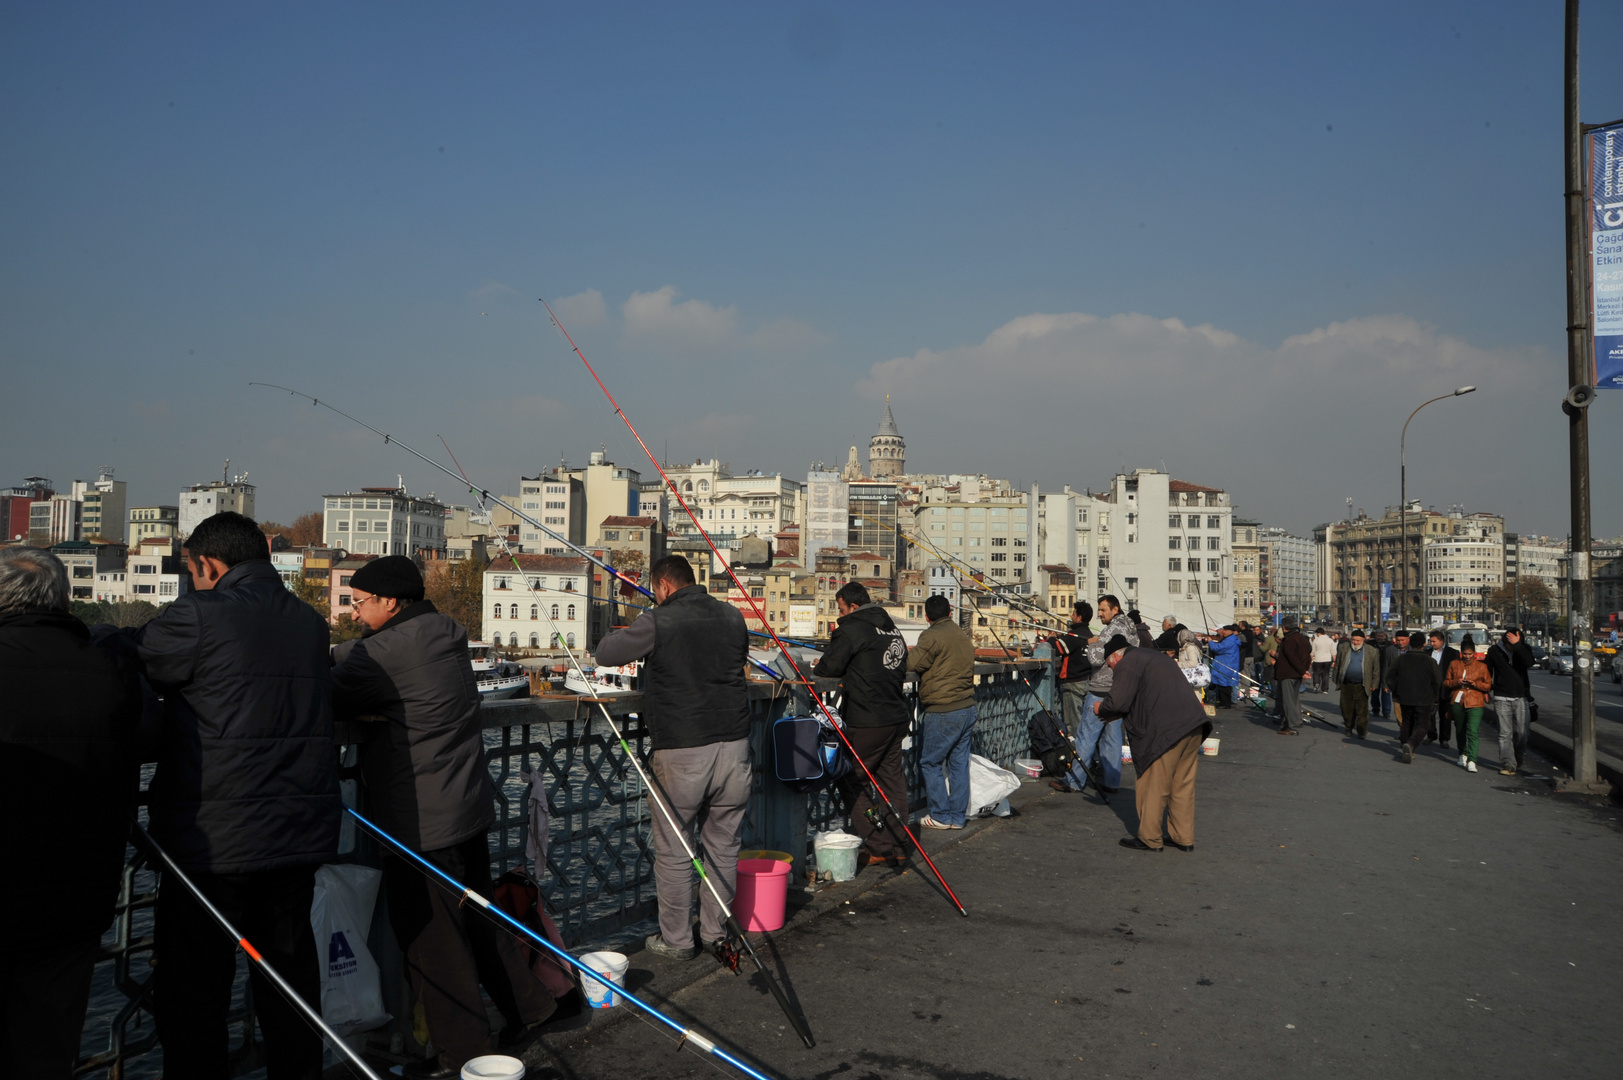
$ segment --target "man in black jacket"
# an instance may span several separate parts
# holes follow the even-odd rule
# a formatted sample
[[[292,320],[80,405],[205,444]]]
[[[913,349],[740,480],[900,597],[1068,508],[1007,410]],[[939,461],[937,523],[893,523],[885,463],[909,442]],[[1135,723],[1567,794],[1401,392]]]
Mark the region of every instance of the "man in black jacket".
[[[1131,647],[1126,638],[1119,635],[1104,645],[1106,661],[1113,670],[1113,683],[1106,697],[1094,706],[1100,718],[1124,717],[1124,729],[1133,751],[1136,808],[1139,816],[1138,835],[1120,839],[1121,846],[1143,851],[1161,851],[1165,841],[1184,851],[1194,851],[1194,784],[1201,742],[1210,734],[1212,725],[1175,660],[1156,650]]]
[[[321,980],[310,917],[316,867],[336,853],[341,814],[329,675],[329,628],[320,616],[288,590],[270,561],[266,538],[252,519],[228,511],[205,518],[184,542],[193,590],[174,601],[136,634],[140,663],[165,702],[163,743],[149,791],[150,828],[154,838],[305,1000],[319,1008]],[[177,880],[165,874],[156,908],[156,1018],[167,1080],[213,1080],[229,1074],[227,1016],[236,964],[234,943]],[[319,1077],[323,1062],[322,1039],[253,966],[254,995],[270,1079]]]
[[[134,666],[91,644],[89,631],[68,612],[70,587],[63,564],[50,552],[27,547],[0,548],[0,680],[7,689],[5,709],[0,709],[0,758],[7,770],[0,792],[0,818],[8,823],[5,866],[11,884],[0,896],[0,924],[11,929],[0,945],[0,1071],[8,1076],[67,1078],[76,1062],[100,937],[112,919],[137,791],[140,758],[136,744],[143,699]],[[51,889],[46,902],[30,883]]]
[[[1093,670],[1087,651],[1094,606],[1084,600],[1078,600],[1073,607],[1072,619],[1066,634],[1057,634],[1049,641],[1060,658],[1058,679],[1066,737],[1075,740],[1082,727],[1083,711]],[[1078,754],[1067,776],[1061,780],[1050,782],[1070,791],[1082,791],[1090,778],[1078,747]]]
[[[1525,758],[1528,728],[1528,705],[1531,695],[1528,673],[1534,663],[1534,657],[1519,628],[1511,627],[1505,630],[1501,639],[1487,650],[1486,662],[1493,677],[1491,704],[1497,720],[1502,775],[1515,775]]]
[[[495,821],[494,790],[482,754],[479,696],[463,628],[425,599],[423,575],[411,559],[396,554],[371,561],[353,575],[354,616],[365,628],[365,637],[337,647],[332,678],[335,711],[340,718],[372,721],[359,761],[371,820],[476,893],[494,895],[486,835]],[[458,1076],[465,1061],[491,1052],[491,1030],[478,987],[483,984],[506,1022],[500,1043],[510,1047],[554,1013],[558,1004],[530,973],[516,940],[472,906],[429,880],[402,856],[390,854],[382,862],[389,917],[439,1057],[405,1066],[407,1080],[445,1080]]]
[[[835,600],[840,619],[824,653],[812,672],[819,677],[842,678],[843,702],[841,711],[848,739],[904,823],[908,814],[902,743],[908,733],[911,714],[904,692],[906,645],[890,617],[859,582],[848,582],[837,592]],[[905,864],[908,855],[900,828],[890,820],[876,826],[867,811],[884,805],[870,795],[867,776],[858,768],[841,781],[855,832],[862,840],[867,863]]]
[[[1415,749],[1428,737],[1444,682],[1435,662],[1426,650],[1426,639],[1417,633],[1410,636],[1411,647],[1400,655],[1385,676],[1385,683],[1391,690],[1400,711],[1400,756],[1405,763],[1412,763]]]
[[[695,583],[691,565],[678,554],[656,561],[650,572],[656,604],[625,628],[602,638],[594,657],[600,665],[620,666],[643,658],[644,714],[651,733],[650,773],[690,840],[696,833],[705,851],[707,873],[726,897],[734,891],[744,815],[751,788],[748,691],[744,673],[748,654],[748,632],[742,614]],[[645,939],[648,951],[674,959],[692,959],[699,951],[693,940],[692,912],[697,881],[694,870],[664,815],[655,810],[652,816],[656,884],[660,913],[660,932]],[[699,894],[699,937],[707,949],[726,939],[725,919],[708,889]]]
[[[1428,653],[1438,668],[1440,680],[1445,680],[1452,663],[1460,658],[1458,650],[1447,644],[1446,634],[1439,630],[1430,632],[1428,639]],[[1435,732],[1427,739],[1436,738],[1442,746],[1447,747],[1451,736],[1452,714],[1449,691],[1440,685],[1437,707]]]

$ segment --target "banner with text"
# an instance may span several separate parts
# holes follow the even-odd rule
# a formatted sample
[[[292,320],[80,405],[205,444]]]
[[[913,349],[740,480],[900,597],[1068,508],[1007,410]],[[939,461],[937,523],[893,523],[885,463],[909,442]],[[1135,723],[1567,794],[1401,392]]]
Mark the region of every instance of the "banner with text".
[[[1623,124],[1616,124],[1589,132],[1589,169],[1591,214],[1591,268],[1592,304],[1590,315],[1595,355],[1596,387],[1623,388]]]

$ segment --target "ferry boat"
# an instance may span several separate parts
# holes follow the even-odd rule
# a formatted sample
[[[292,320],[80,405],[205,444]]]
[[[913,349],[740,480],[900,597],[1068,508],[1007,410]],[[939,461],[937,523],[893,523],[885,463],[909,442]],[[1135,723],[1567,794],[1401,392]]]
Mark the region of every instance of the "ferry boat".
[[[603,697],[621,696],[641,691],[639,677],[642,664],[640,660],[624,666],[611,666],[599,665],[586,671],[584,680],[573,666],[564,674],[564,689],[584,696]]]
[[[500,660],[495,653],[494,647],[490,643],[469,641],[470,660],[476,679],[477,688],[482,700],[499,700],[528,695],[530,684],[528,673],[517,664]]]
[[[469,641],[468,646],[473,669],[476,675],[493,671],[497,662],[494,651],[494,647],[490,643],[475,641]]]

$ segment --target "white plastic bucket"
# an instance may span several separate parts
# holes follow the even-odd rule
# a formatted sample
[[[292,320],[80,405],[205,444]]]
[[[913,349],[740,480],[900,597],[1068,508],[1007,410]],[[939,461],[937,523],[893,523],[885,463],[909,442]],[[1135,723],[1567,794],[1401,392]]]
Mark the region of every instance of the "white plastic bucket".
[[[1218,755],[1220,743],[1220,739],[1216,737],[1210,737],[1205,739],[1201,745],[1200,751],[1203,756],[1209,756],[1214,757]]]
[[[462,1067],[460,1075],[462,1080],[522,1080],[526,1073],[525,1066],[520,1059],[504,1055],[485,1055],[468,1060]]]
[[[1037,778],[1041,776],[1044,764],[1038,759],[1017,759],[1013,762],[1012,771],[1024,778]]]
[[[832,879],[837,882],[852,880],[856,874],[857,852],[862,842],[860,838],[852,834],[841,832],[817,833],[814,844],[818,869],[831,875]]]
[[[617,987],[623,988],[625,974],[629,965],[627,957],[617,952],[601,951],[584,954],[580,958],[581,963],[609,980]],[[620,995],[612,993],[600,981],[581,974],[581,985],[589,1006],[593,1008],[609,1008],[618,1005]]]

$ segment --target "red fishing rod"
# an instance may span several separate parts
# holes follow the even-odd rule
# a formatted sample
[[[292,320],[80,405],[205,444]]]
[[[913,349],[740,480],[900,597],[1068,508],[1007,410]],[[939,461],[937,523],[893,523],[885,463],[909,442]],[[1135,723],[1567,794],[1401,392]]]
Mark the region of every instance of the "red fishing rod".
[[[747,589],[742,584],[728,561],[722,554],[677,486],[669,477],[586,357],[561,323],[549,304],[541,298],[553,324],[564,337],[593,378],[633,437],[659,473],[667,488],[687,515],[750,608],[754,616],[766,630],[800,683],[808,689],[810,696],[862,771],[891,819],[901,829],[961,914],[967,917],[966,909],[892,803],[847,736],[842,725],[836,722],[822,701],[814,685],[803,672]]]

